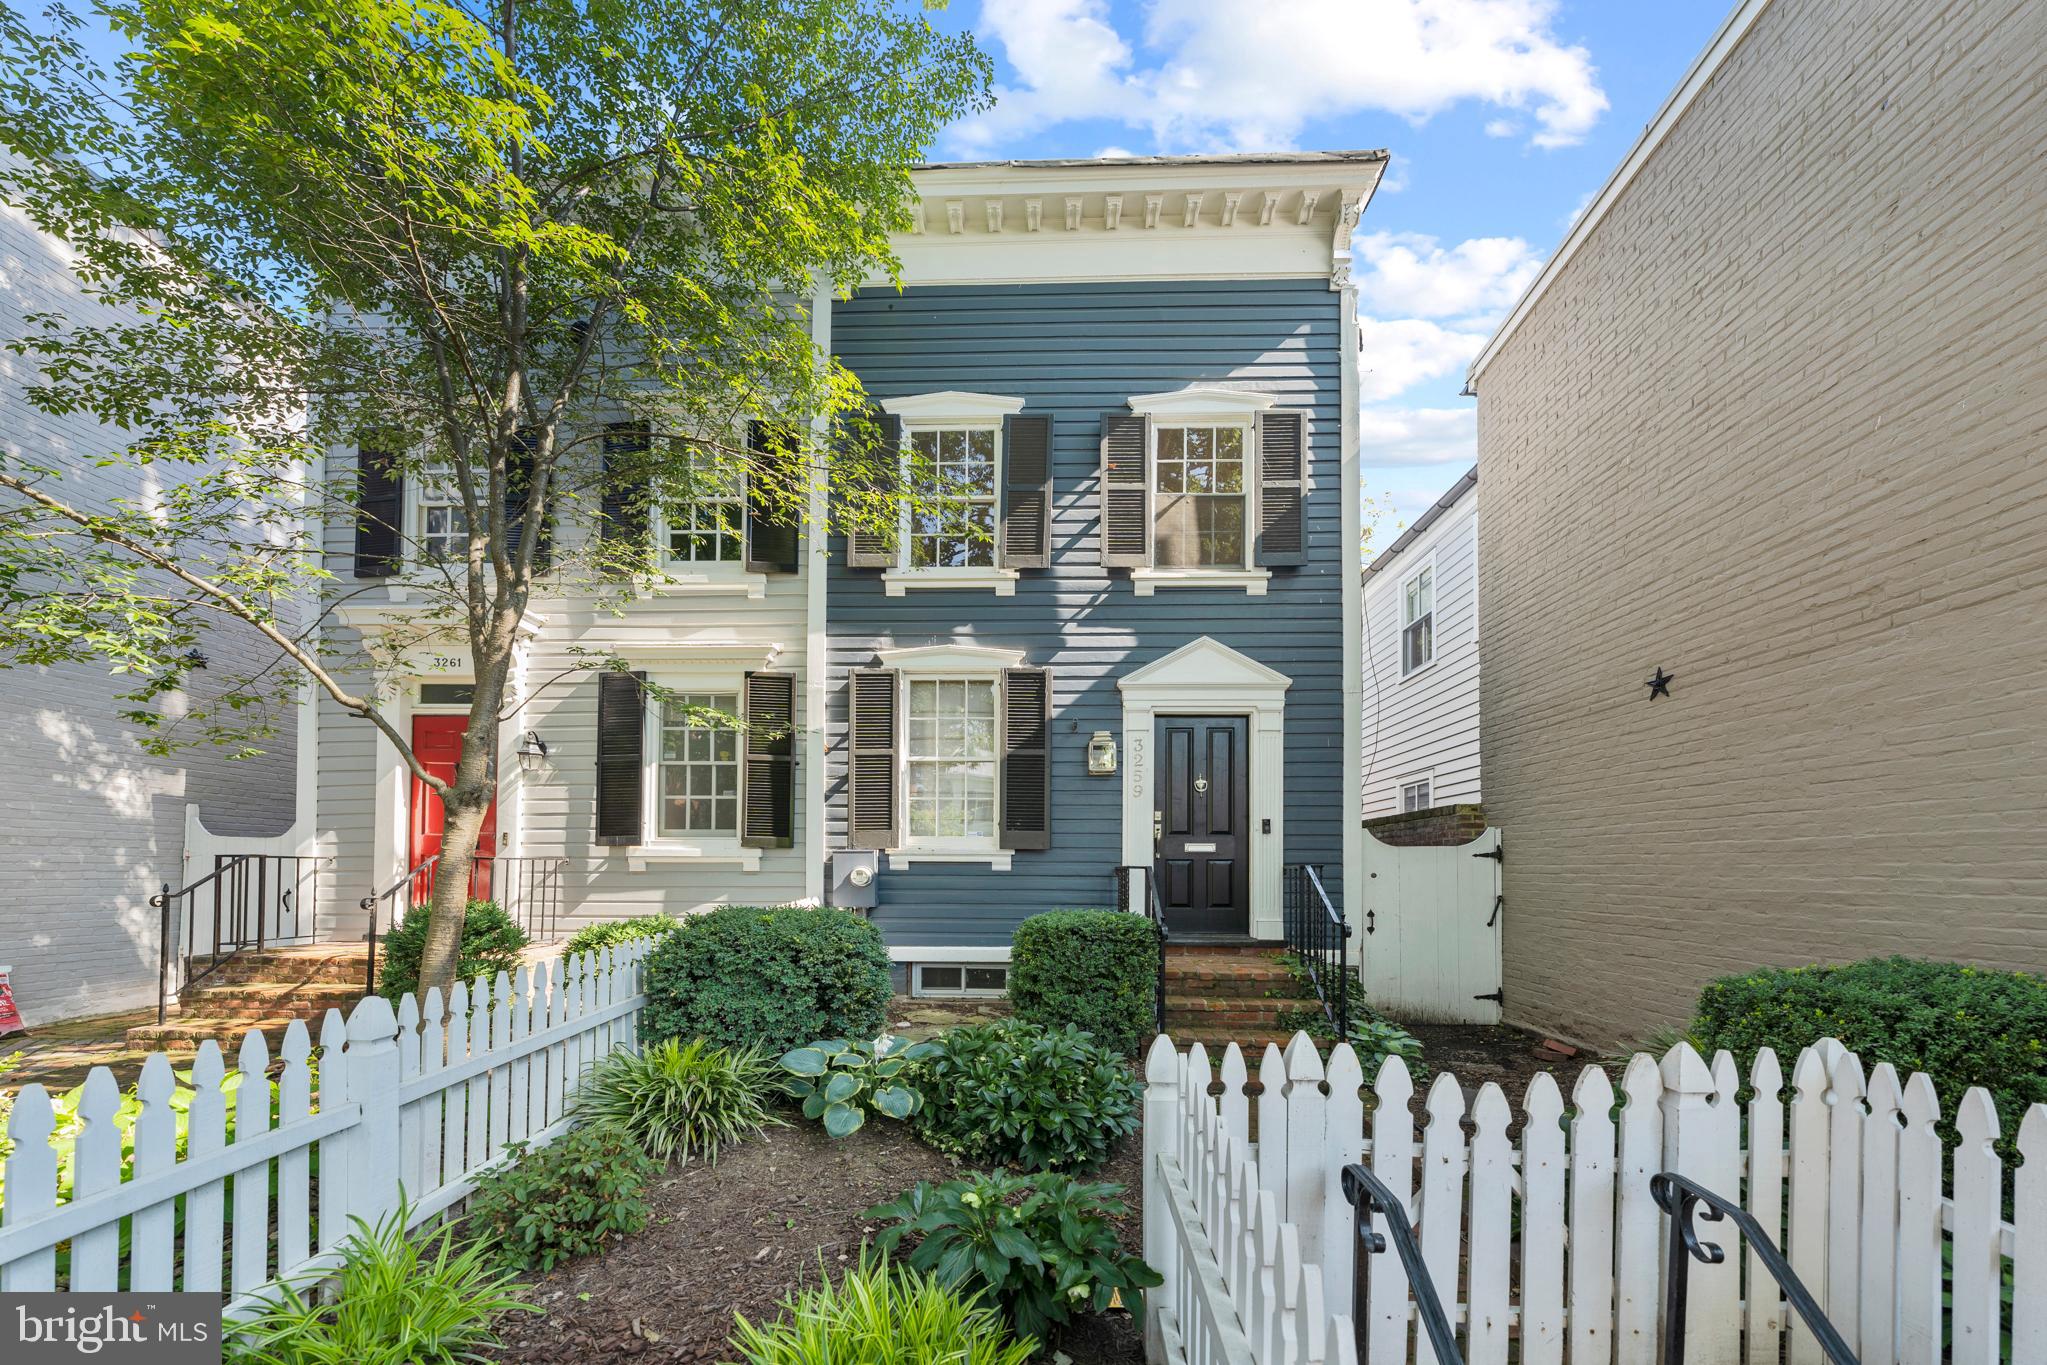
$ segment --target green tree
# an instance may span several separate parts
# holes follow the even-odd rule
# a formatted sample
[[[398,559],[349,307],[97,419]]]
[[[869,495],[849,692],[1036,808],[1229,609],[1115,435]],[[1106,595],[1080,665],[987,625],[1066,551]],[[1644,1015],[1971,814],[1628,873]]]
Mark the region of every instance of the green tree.
[[[944,35],[895,0],[505,0],[495,8],[422,0],[101,0],[100,14],[131,50],[107,68],[90,61],[77,18],[55,7],[33,21],[0,4],[0,198],[70,245],[86,292],[142,315],[34,313],[8,347],[36,362],[30,400],[51,414],[89,413],[117,432],[104,462],[155,469],[152,500],[74,501],[57,466],[0,452],[0,664],[102,659],[137,678],[128,715],[158,749],[211,740],[253,749],[303,677],[385,735],[447,811],[422,981],[447,985],[455,959],[475,842],[495,786],[492,767],[517,632],[536,588],[565,577],[596,585],[652,570],[644,546],[621,537],[549,552],[544,528],[574,509],[591,518],[642,502],[678,507],[743,470],[786,523],[894,529],[893,454],[875,446],[857,381],[812,343],[808,301],[895,272],[887,234],[907,225],[911,166],[946,122],[988,103],[989,65],[968,38]],[[427,774],[376,693],[312,626],[343,597],[302,516],[357,516],[355,461],[322,457],[360,445],[382,451],[407,478],[434,480],[459,511],[449,535],[406,549],[414,613],[374,647],[397,652],[441,639],[468,647],[477,687],[454,780]],[[172,721],[164,708],[209,620],[261,631],[277,660]],[[595,457],[606,423],[643,424],[646,449]],[[769,451],[727,434],[774,422]]]

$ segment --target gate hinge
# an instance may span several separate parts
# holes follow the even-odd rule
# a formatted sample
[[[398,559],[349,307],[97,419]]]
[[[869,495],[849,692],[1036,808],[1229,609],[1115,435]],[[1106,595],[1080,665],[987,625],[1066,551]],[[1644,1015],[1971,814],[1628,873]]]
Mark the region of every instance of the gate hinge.
[[[1502,844],[1490,850],[1478,852],[1471,855],[1475,858],[1484,858],[1504,863],[1504,848]]]
[[[1488,1001],[1504,1006],[1504,991],[1502,989],[1487,993],[1474,995],[1473,1000]]]
[[[1486,924],[1486,928],[1492,928],[1497,924],[1504,901],[1504,895],[1496,895],[1494,906]]]

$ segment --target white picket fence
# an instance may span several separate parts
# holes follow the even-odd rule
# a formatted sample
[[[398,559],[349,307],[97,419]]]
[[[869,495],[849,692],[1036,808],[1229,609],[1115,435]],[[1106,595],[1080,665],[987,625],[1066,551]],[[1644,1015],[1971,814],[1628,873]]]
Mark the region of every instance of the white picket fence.
[[[270,1108],[271,1058],[261,1033],[246,1034],[237,1057],[238,1087],[230,1083],[217,1044],[202,1043],[181,1086],[168,1056],[154,1053],[142,1067],[132,1125],[132,1170],[123,1176],[122,1094],[106,1067],[91,1071],[78,1106],[83,1125],[69,1159],[70,1197],[60,1200],[60,1156],[50,1141],[58,1116],[42,1085],[23,1086],[7,1127],[12,1142],[0,1211],[0,1290],[224,1291],[230,1315],[248,1309],[275,1279],[313,1274],[336,1263],[354,1217],[375,1224],[407,1200],[413,1226],[459,1203],[514,1142],[544,1143],[563,1130],[583,1071],[615,1048],[637,1046],[643,942],[456,985],[446,999],[431,989],[424,1000],[365,998],[346,1017],[331,1009],[320,1026],[317,1058],[304,1023],[291,1024],[280,1048],[274,1127]],[[186,1151],[176,1151],[176,1102],[189,1102]],[[68,1273],[60,1274],[58,1251],[69,1244]]]
[[[1472,1096],[1448,1073],[1430,1083],[1419,1142],[1409,1107],[1415,1086],[1403,1061],[1389,1058],[1368,1090],[1351,1047],[1339,1044],[1325,1064],[1304,1034],[1265,1049],[1251,1096],[1246,1059],[1232,1044],[1214,1067],[1200,1044],[1182,1054],[1162,1035],[1147,1056],[1144,1192],[1146,1258],[1165,1275],[1147,1345],[1153,1362],[1234,1365],[1354,1361],[1353,1314],[1364,1323],[1369,1360],[1435,1365],[1391,1241],[1370,1265],[1371,1302],[1352,1304],[1353,1216],[1340,1188],[1342,1166],[1360,1161],[1406,1202],[1431,1279],[1473,1365],[1523,1365],[1649,1365],[1658,1359],[1668,1224],[1650,1194],[1650,1177],[1670,1169],[1744,1205],[1785,1251],[1795,1272],[1865,1365],[2040,1365],[2047,1360],[2047,1105],[2032,1105],[2017,1130],[2021,1164],[2011,1182],[1992,1146],[2002,1131],[1988,1093],[1972,1088],[1958,1107],[1959,1147],[1946,1154],[1934,1127],[1941,1117],[1931,1081],[1862,1062],[1831,1039],[1802,1052],[1792,1069],[1788,1102],[1778,1058],[1761,1052],[1744,1084],[1729,1053],[1707,1062],[1686,1044],[1658,1059],[1637,1053],[1617,1087],[1600,1067],[1584,1068],[1566,1099],[1549,1075],[1537,1075],[1523,1100],[1519,1141],[1509,1139],[1510,1100],[1490,1081]],[[1692,1264],[1685,1358],[1700,1365],[1810,1365],[1823,1356],[1730,1223],[1699,1222],[1700,1236],[1728,1250],[1722,1265]],[[2009,1342],[2000,1339],[2004,1276],[2012,1277]]]

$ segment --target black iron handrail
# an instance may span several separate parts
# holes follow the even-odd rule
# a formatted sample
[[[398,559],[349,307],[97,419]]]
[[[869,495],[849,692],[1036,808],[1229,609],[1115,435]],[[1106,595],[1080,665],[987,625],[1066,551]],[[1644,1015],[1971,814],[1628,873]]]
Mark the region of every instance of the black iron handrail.
[[[1155,930],[1158,958],[1155,979],[1155,1030],[1161,1033],[1165,1032],[1167,987],[1166,962],[1170,939],[1170,932],[1164,915],[1162,902],[1158,892],[1157,878],[1147,870],[1145,878],[1147,901],[1146,912]]]
[[[1306,973],[1339,1040],[1348,1036],[1350,1007],[1348,944],[1352,932],[1343,915],[1332,902],[1314,865],[1296,864],[1285,867],[1283,932],[1287,947]]]
[[[471,863],[469,899],[494,901],[537,943],[555,938],[562,909],[562,882],[569,860],[561,858],[478,856]],[[359,906],[367,915],[366,991],[375,993],[380,929],[394,927],[405,914],[431,903],[436,871],[441,855],[437,852],[421,861],[390,886],[361,898]]]
[[[159,911],[160,940],[157,1024],[166,1023],[174,961],[179,965],[178,988],[181,992],[201,984],[245,950],[262,951],[266,946],[310,942],[313,931],[306,916],[309,901],[317,904],[320,858],[315,855],[259,854],[218,854],[212,872],[179,889],[165,881],[149,904]],[[207,966],[195,974],[191,968],[197,952],[199,910],[203,901],[210,904],[212,922]]]
[[[1375,1213],[1385,1215],[1385,1226],[1404,1269],[1420,1321],[1440,1365],[1464,1365],[1452,1325],[1426,1265],[1403,1204],[1366,1166],[1353,1163],[1344,1167],[1340,1181],[1345,1198],[1353,1206],[1355,1230],[1352,1317],[1356,1357],[1361,1365],[1368,1365],[1370,1357],[1369,1332],[1370,1278],[1372,1258],[1386,1250],[1388,1238],[1373,1229],[1372,1218]],[[1402,1361],[1405,1357],[1404,1304],[1400,1315],[1403,1324]]]
[[[1685,1358],[1689,1267],[1693,1260],[1708,1264],[1724,1263],[1725,1253],[1719,1244],[1702,1241],[1692,1221],[1695,1211],[1709,1221],[1731,1220],[1814,1338],[1832,1365],[1860,1365],[1857,1357],[1830,1322],[1760,1223],[1743,1208],[1684,1176],[1665,1171],[1651,1177],[1650,1188],[1655,1202],[1672,1220],[1668,1247],[1664,1320],[1663,1365],[1683,1365]],[[1751,1285],[1748,1293],[1755,1295],[1758,1287]]]

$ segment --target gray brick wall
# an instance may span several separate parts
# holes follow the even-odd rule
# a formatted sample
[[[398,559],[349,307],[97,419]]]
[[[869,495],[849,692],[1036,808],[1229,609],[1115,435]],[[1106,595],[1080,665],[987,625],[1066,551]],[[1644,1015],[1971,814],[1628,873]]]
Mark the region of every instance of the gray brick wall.
[[[201,747],[165,761],[144,755],[115,698],[125,684],[97,664],[0,670],[0,963],[12,963],[15,994],[30,1023],[130,1007],[154,1000],[158,951],[157,919],[147,902],[163,881],[182,882],[184,804],[199,802],[210,829],[224,834],[269,835],[288,829],[293,817],[295,735],[289,718],[260,759],[230,761],[223,750]],[[89,501],[136,493],[143,485],[133,469],[89,467],[119,447],[120,436],[82,418],[54,419],[29,406],[22,390],[34,379],[33,361],[0,351],[0,446],[8,455],[48,461],[66,469],[65,496]],[[60,244],[42,236],[14,210],[0,207],[0,339],[22,336],[28,312],[66,308],[88,318],[100,310],[81,296]],[[194,687],[271,658],[252,631],[220,628],[205,645],[212,667],[194,675]]]
[[[1776,0],[1478,381],[1480,455],[1489,511],[1482,571],[1482,717],[1487,815],[1506,831],[1506,1003],[1510,1019],[1606,1044],[1685,1015],[1704,979],[1747,967],[1894,952],[2047,970],[2047,169],[2047,6],[1911,0]],[[1677,675],[1670,699],[1649,702],[1642,682],[1659,664]]]

